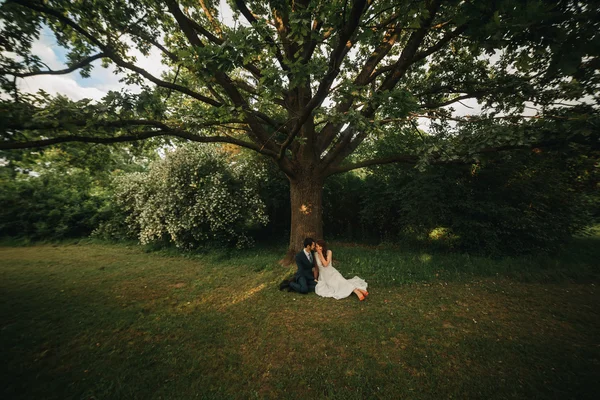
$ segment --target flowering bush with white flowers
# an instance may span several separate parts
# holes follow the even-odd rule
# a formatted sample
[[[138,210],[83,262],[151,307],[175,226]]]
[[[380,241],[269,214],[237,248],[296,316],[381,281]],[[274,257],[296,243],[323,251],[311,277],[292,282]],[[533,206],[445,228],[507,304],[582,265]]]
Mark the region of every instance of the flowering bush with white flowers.
[[[115,201],[127,214],[127,225],[138,233],[139,241],[144,244],[160,241],[169,241],[182,248],[193,248],[202,243],[216,242],[241,248],[252,245],[251,230],[268,222],[264,204],[259,195],[258,187],[266,178],[266,172],[262,167],[230,154],[218,147],[194,145],[185,146],[167,153],[165,157],[154,164],[147,173],[135,173],[122,175],[115,179]]]

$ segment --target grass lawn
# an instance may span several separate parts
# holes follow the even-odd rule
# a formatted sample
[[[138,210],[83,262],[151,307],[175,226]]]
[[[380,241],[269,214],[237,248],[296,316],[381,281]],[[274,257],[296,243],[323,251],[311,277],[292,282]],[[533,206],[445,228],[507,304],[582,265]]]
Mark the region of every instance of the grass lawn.
[[[599,242],[588,238],[560,256],[496,260],[458,255],[433,254],[389,248],[366,248],[333,243],[334,264],[347,277],[357,274],[369,282],[370,298],[360,303],[355,296],[341,301],[277,291],[277,285],[290,271],[276,264],[284,249],[272,248],[230,253],[222,251],[187,256],[166,252],[146,253],[142,247],[84,242],[73,244],[0,247],[1,399],[194,399],[261,398],[296,399],[324,398],[339,399],[497,399],[512,398],[593,399],[600,393],[600,339]]]

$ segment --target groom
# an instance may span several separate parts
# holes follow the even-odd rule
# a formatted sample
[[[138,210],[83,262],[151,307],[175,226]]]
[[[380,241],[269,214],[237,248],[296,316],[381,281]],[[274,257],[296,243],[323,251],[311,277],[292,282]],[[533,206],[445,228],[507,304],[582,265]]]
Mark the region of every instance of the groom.
[[[313,252],[315,249],[315,241],[311,238],[306,238],[304,241],[304,249],[295,256],[295,261],[298,268],[293,280],[289,285],[295,292],[306,294],[306,293],[315,291],[316,281],[318,271],[313,274],[314,258]]]

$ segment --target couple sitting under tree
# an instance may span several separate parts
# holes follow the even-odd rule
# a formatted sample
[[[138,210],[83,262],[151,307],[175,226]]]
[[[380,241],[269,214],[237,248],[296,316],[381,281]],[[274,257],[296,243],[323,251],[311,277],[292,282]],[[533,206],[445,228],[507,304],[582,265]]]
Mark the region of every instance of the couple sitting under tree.
[[[304,239],[304,249],[297,254],[295,259],[298,270],[289,284],[289,288],[294,291],[305,294],[313,291],[318,295],[324,297],[332,297],[336,299],[341,299],[349,296],[354,292],[361,301],[368,295],[367,288],[367,283],[362,279],[356,276],[354,278],[347,280],[333,266],[332,250],[328,250],[326,242],[322,240],[315,241],[311,238]]]

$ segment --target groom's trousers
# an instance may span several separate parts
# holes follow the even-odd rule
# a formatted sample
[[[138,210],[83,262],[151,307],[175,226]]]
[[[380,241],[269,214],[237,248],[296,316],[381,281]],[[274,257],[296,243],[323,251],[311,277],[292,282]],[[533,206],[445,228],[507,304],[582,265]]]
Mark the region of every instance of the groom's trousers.
[[[296,282],[290,282],[289,284],[292,289],[297,292],[304,294],[315,291],[316,282],[312,279],[307,279],[305,276],[301,276],[296,279]]]

